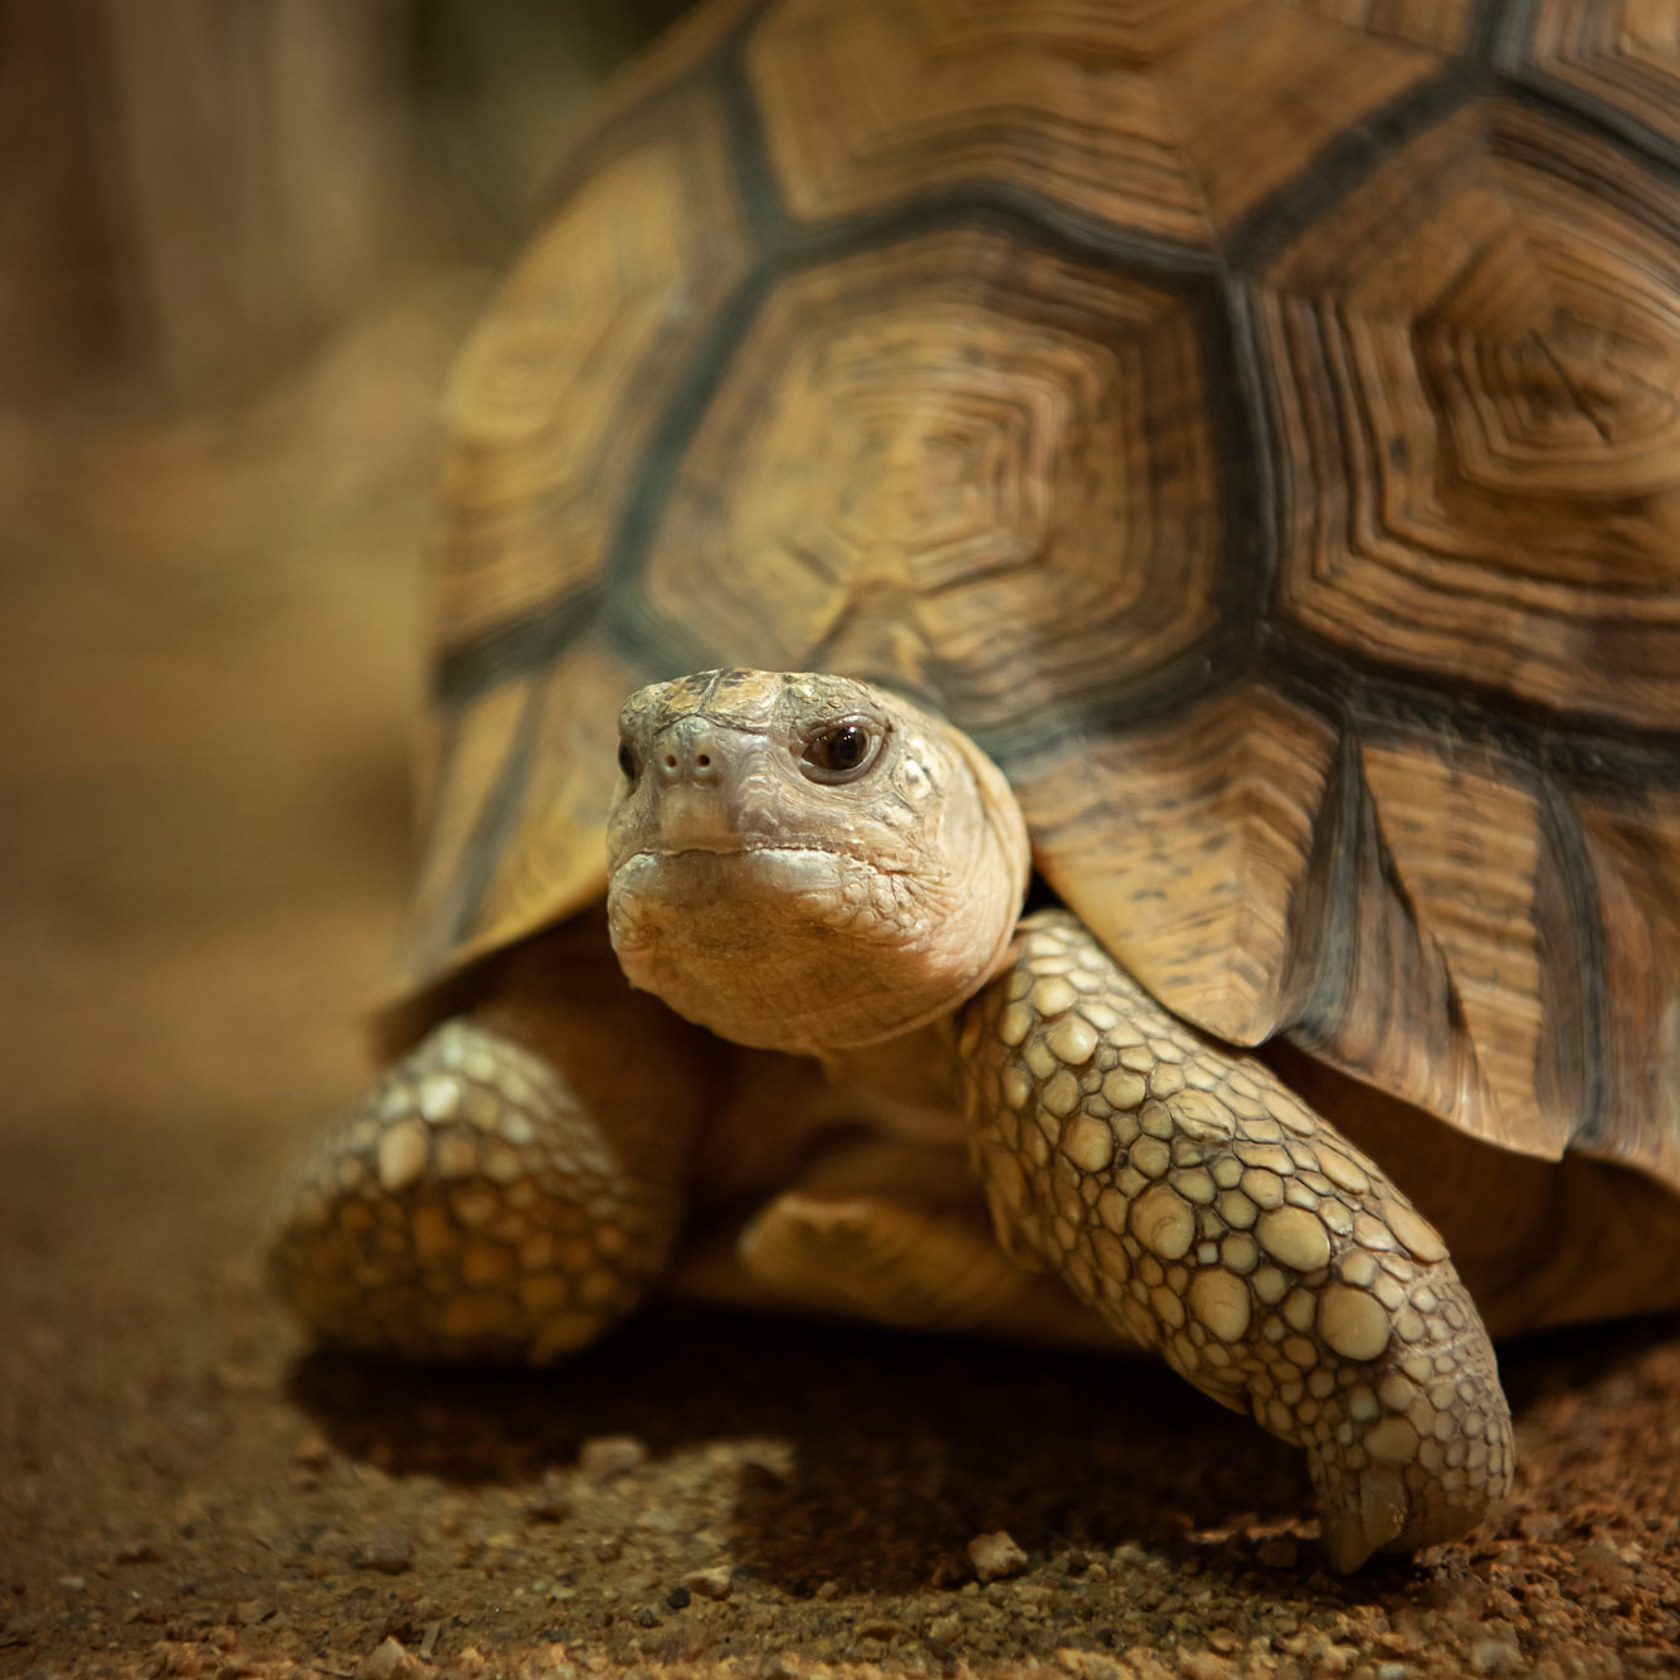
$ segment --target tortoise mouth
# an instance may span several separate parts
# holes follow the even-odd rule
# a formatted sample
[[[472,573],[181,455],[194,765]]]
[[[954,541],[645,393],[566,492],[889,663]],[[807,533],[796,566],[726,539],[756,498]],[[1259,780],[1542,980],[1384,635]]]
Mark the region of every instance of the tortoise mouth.
[[[761,904],[772,899],[808,899],[814,892],[829,896],[837,891],[837,874],[844,865],[873,869],[873,864],[838,847],[799,843],[741,842],[708,842],[669,847],[645,845],[626,857],[611,877],[611,893],[620,902],[727,909],[732,901]]]
[[[693,857],[736,858],[762,854],[800,854],[811,853],[829,856],[852,856],[847,849],[840,846],[791,841],[703,840],[687,840],[678,844],[662,845],[654,843],[641,846],[627,856],[620,867],[626,867],[637,858],[646,857],[662,860],[672,860]]]

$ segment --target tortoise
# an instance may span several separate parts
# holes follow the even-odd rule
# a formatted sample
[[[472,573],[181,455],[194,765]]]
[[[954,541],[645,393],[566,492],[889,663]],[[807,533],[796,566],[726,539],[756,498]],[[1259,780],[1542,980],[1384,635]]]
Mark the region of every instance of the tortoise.
[[[559,183],[554,208],[462,351],[450,393],[431,581],[430,686],[420,753],[425,834],[380,1082],[300,1163],[273,1253],[279,1288],[320,1338],[411,1355],[551,1361],[583,1346],[657,1285],[717,1299],[1157,1353],[1197,1386],[1308,1451],[1334,1566],[1466,1533],[1510,1481],[1511,1429],[1488,1336],[1680,1304],[1680,63],[1672,41],[1612,7],[1323,0],[1053,6],[1028,0],[721,0],[694,13],[610,93]]]

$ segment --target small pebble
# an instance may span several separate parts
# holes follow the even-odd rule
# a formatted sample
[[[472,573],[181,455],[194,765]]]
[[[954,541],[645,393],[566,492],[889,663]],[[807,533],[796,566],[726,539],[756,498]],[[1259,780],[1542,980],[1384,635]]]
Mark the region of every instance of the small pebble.
[[[1028,1565],[1027,1555],[1006,1531],[1001,1530],[979,1535],[970,1540],[967,1549],[977,1575],[982,1582],[989,1582],[1021,1573]]]
[[[413,1540],[410,1535],[396,1531],[387,1531],[374,1536],[357,1548],[353,1556],[354,1567],[390,1575],[402,1574],[412,1567]]]
[[[888,1642],[906,1635],[907,1631],[901,1623],[885,1618],[867,1621],[858,1626],[856,1630],[857,1636],[861,1639],[879,1642]]]
[[[292,1461],[299,1468],[315,1471],[324,1470],[331,1463],[331,1450],[327,1442],[320,1435],[311,1435],[306,1437],[293,1448]]]
[[[684,1586],[693,1594],[717,1601],[729,1599],[732,1589],[732,1581],[729,1571],[723,1568],[710,1568],[690,1573],[684,1577]]]
[[[685,1585],[678,1585],[667,1594],[665,1602],[668,1608],[675,1610],[687,1609],[692,1600],[691,1589]]]
[[[1180,1669],[1186,1680],[1229,1680],[1237,1673],[1233,1663],[1228,1659],[1209,1650],[1189,1652],[1181,1658]]]
[[[400,1680],[411,1671],[411,1661],[401,1644],[393,1637],[387,1637],[359,1666],[359,1674],[363,1680]]]
[[[585,1441],[580,1449],[578,1463],[581,1470],[590,1476],[603,1477],[621,1474],[640,1466],[648,1460],[647,1446],[638,1438],[626,1434],[592,1438]]]
[[[1507,1672],[1516,1667],[1519,1661],[1520,1653],[1516,1646],[1506,1641],[1497,1639],[1484,1639],[1473,1643],[1470,1654],[1472,1664],[1479,1673],[1497,1674]]]

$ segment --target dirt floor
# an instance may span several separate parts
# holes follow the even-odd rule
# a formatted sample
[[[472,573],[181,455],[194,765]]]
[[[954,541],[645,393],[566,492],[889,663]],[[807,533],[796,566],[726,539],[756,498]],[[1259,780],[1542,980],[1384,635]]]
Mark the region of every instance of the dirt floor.
[[[1680,1672],[1680,1322],[1613,1327],[1509,1350],[1505,1370],[1518,1421],[1519,1488],[1507,1512],[1471,1542],[1338,1580],[1318,1567],[1307,1486],[1293,1455],[1160,1372],[1127,1363],[670,1312],[645,1317],[573,1367],[542,1375],[400,1370],[310,1355],[260,1289],[258,1253],[265,1198],[282,1158],[363,1076],[354,1012],[374,988],[397,915],[405,865],[404,731],[413,679],[409,582],[436,379],[479,281],[421,285],[293,385],[246,414],[179,426],[4,424],[0,448],[0,1193],[0,1674],[557,1677],[641,1667],[788,1677],[846,1672],[1103,1676],[1637,1676]]]

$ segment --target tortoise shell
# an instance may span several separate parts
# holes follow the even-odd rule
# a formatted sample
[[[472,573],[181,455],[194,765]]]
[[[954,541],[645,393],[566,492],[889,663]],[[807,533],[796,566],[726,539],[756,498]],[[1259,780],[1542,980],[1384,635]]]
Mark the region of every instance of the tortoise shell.
[[[404,983],[420,990],[597,897],[620,699],[645,682],[720,664],[829,669],[900,685],[973,734],[1006,771],[1028,814],[1040,874],[1164,1003],[1190,1022],[1242,1046],[1277,1036],[1484,1139],[1554,1158],[1572,1144],[1680,1183],[1680,48],[1660,9],[1558,0],[1509,5],[1460,0],[781,1],[704,7],[617,87],[571,162],[551,213],[464,350],[452,388],[433,574],[424,843]]]

